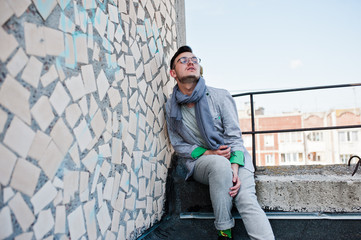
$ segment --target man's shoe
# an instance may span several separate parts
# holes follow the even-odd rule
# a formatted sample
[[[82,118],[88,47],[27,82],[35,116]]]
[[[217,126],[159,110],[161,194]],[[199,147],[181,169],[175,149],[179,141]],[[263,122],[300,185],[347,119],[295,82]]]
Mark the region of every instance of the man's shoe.
[[[229,240],[233,238],[229,238],[224,236],[218,236],[218,240]]]

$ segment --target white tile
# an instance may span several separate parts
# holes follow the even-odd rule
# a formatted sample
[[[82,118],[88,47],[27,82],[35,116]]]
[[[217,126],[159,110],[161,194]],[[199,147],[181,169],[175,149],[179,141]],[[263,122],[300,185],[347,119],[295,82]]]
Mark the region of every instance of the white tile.
[[[4,140],[4,143],[21,156],[25,158],[26,157],[31,145],[34,138],[35,137],[35,133],[31,128],[16,117],[15,116],[11,123],[9,128],[6,133]]]
[[[142,201],[137,200],[136,203],[136,209],[144,209],[145,211],[146,207],[146,200],[142,200]]]
[[[134,41],[130,48],[133,55],[137,63],[139,61],[141,57],[141,53],[140,52],[139,47],[136,41]]]
[[[33,232],[28,232],[20,234],[15,237],[15,240],[32,240],[33,238],[33,234],[34,236]]]
[[[55,116],[54,116],[49,99],[45,96],[43,94],[31,109],[31,113],[33,117],[36,121],[40,127],[42,131],[45,131],[53,120]]]
[[[68,5],[70,2],[70,0],[57,0],[58,3],[62,10],[66,10],[65,9]]]
[[[126,13],[127,13],[127,5],[126,0],[118,0],[118,8],[119,12]]]
[[[65,109],[65,114],[66,120],[70,127],[73,128],[79,119],[82,113],[78,104],[75,103],[70,105]]]
[[[62,11],[60,14],[58,29],[59,28],[61,31],[72,34],[75,32],[75,25],[72,20],[67,17]]]
[[[131,109],[135,109],[137,105],[138,99],[138,91],[135,91],[131,97],[130,96],[128,103],[129,101],[129,106]]]
[[[14,195],[15,194],[11,187],[7,187],[3,189],[3,202],[4,204],[8,202]]]
[[[108,53],[112,53],[114,52],[114,48],[112,44],[107,38],[103,37],[102,38],[102,45],[107,52]]]
[[[120,91],[114,88],[110,87],[107,93],[110,101],[111,107],[114,109],[121,101],[121,97],[119,92]]]
[[[102,189],[103,185],[102,183],[98,183],[96,187],[97,191],[96,195],[97,193],[98,206],[99,208],[102,207],[104,202],[103,201],[103,191]]]
[[[80,193],[83,192],[88,189],[89,181],[89,172],[82,171],[81,173],[80,171],[80,176],[79,191]]]
[[[57,71],[54,64],[49,69],[45,74],[41,76],[40,80],[44,88],[45,87],[46,87],[55,80],[59,77]]]
[[[125,136],[123,140],[124,140],[124,144],[130,155],[132,154],[134,147],[135,141],[133,137],[129,134],[128,133],[123,136]]]
[[[88,35],[79,33],[74,37],[75,45],[76,61],[80,63],[88,64],[88,57],[87,40],[87,36]]]
[[[139,211],[139,213],[135,221],[135,227],[138,228],[142,228],[144,226],[145,222],[144,216],[142,211]]]
[[[104,236],[105,231],[107,230],[111,223],[111,219],[109,214],[109,210],[108,209],[107,204],[103,204],[103,205],[100,209],[97,215],[97,218],[100,230],[102,235]]]
[[[137,129],[137,125],[138,121],[137,116],[135,113],[136,112],[130,111],[129,117],[129,121],[128,132],[134,135],[136,135]]]
[[[58,193],[53,202],[53,206],[55,207],[59,205],[63,200],[63,194],[62,190],[59,190]]]
[[[98,90],[99,96],[100,101],[102,101],[110,85],[109,86],[109,82],[103,70],[101,70],[98,76],[97,81]]]
[[[111,150],[109,144],[104,144],[100,146],[99,147],[99,155],[100,155],[104,158],[112,157],[111,156]]]
[[[117,133],[119,130],[119,120],[117,114],[117,112],[113,112],[113,115],[112,122],[113,120],[112,125],[112,131],[113,133]]]
[[[12,7],[11,6],[11,2],[7,0],[0,0],[0,26],[2,26],[14,13],[14,11]]]
[[[53,141],[51,141],[44,153],[39,162],[39,166],[43,169],[44,173],[48,176],[49,179],[53,179],[63,159],[63,155],[59,149]]]
[[[45,40],[45,46],[47,55],[58,56],[60,56],[64,54],[65,53],[64,38],[64,33],[58,30],[52,28],[44,27],[43,28],[43,32]]]
[[[77,239],[81,237],[82,235],[86,233],[86,231],[84,221],[84,216],[82,208],[82,206],[79,206],[78,208],[71,213],[69,214],[67,218],[68,220],[68,227],[70,234],[71,239]]]
[[[96,220],[95,203],[95,199],[91,199],[93,200],[86,202],[83,207],[84,209],[84,214],[86,223],[88,239],[93,240],[97,239],[97,227]]]
[[[31,163],[23,159],[19,159],[15,165],[10,185],[13,188],[29,196],[33,196],[34,191],[37,184],[40,173],[40,169]]]
[[[114,38],[115,36],[117,42],[120,43],[122,43],[122,41],[124,33],[123,29],[120,23],[119,25],[117,25],[114,35]]]
[[[16,48],[17,48],[18,44],[18,43],[13,35],[6,33],[1,27],[0,32],[0,60],[4,63],[7,59]],[[4,2],[7,0],[1,0],[0,3]],[[0,14],[0,18],[3,16],[3,14]],[[2,7],[0,7],[1,10],[0,11],[2,10]],[[1,19],[0,19],[0,23],[1,23]]]
[[[69,96],[66,92],[64,88],[60,82],[58,82],[53,92],[50,97],[50,101],[52,105],[58,114],[60,117],[70,101],[70,97]]]
[[[60,80],[63,81],[64,81],[66,77],[65,76],[65,72],[64,74],[63,68],[60,62],[61,61],[56,61],[55,64],[58,75]]]
[[[32,204],[34,208],[34,213],[37,214],[45,207],[51,202],[53,201],[57,194],[57,191],[50,181],[48,181],[48,182],[44,184],[40,190],[34,194],[32,198],[30,199]]]
[[[88,109],[88,105],[86,96],[83,97],[83,98],[79,100],[79,106],[82,112],[82,113],[84,116],[87,115],[89,110]]]
[[[70,147],[71,146],[74,139],[68,128],[65,124],[62,118],[60,118],[55,124],[53,127],[51,133],[50,131],[50,135],[55,143],[58,147],[61,152],[62,152],[64,156],[67,154]]]
[[[136,78],[139,79],[143,76],[144,70],[144,66],[142,62],[140,62],[140,63],[136,70]]]
[[[126,68],[126,73],[129,74],[135,74],[135,66],[134,57],[132,56],[127,55],[125,56]]]
[[[111,162],[114,164],[121,164],[122,162],[122,149],[123,143],[122,145],[122,140],[117,138],[113,138],[112,141],[112,158]]]
[[[20,193],[18,192],[9,202],[9,206],[16,218],[16,219],[20,226],[23,231],[26,231],[31,225],[34,222],[35,218],[32,212],[28,206],[25,202]]]
[[[78,13],[79,14],[79,18],[80,24],[79,22],[80,28],[81,28],[83,32],[88,34],[88,36],[92,36],[94,34],[91,32],[87,32],[89,21],[90,21],[86,11],[85,12],[82,8]],[[91,48],[92,50],[92,47]]]
[[[94,42],[93,58],[94,61],[99,61],[99,58],[100,48],[97,42]]]
[[[117,7],[111,4],[108,4],[109,20],[115,23],[119,23],[119,22],[118,13],[119,15]]]
[[[115,210],[114,209],[112,218],[111,231],[114,232],[118,232],[119,228],[120,218],[120,212],[119,212]]]
[[[65,59],[65,66],[69,68],[75,68],[77,63],[76,62],[76,54],[75,50],[74,39],[72,35],[70,34],[65,34],[65,48],[66,50],[64,55]]]
[[[9,73],[15,78],[20,71],[24,68],[28,61],[28,57],[27,56],[21,47],[20,47],[13,57],[8,63],[6,66],[8,70]]]
[[[79,154],[78,147],[76,142],[74,142],[74,143],[70,149],[69,152],[70,155],[77,168],[80,168],[80,159]]]
[[[130,179],[130,185],[134,187],[135,190],[139,189],[138,188],[138,181],[137,176],[134,172],[132,168],[130,171],[131,174]]]
[[[98,102],[95,99],[92,93],[90,96],[90,98],[89,115],[91,119],[95,116],[95,114],[99,108]]]
[[[84,165],[89,172],[92,173],[94,172],[94,169],[98,161],[98,156],[95,150],[93,148],[82,160],[83,165]]]
[[[17,158],[15,154],[14,154],[9,150],[1,144],[0,145],[0,183],[4,186],[8,185],[9,181],[15,165]]]
[[[123,170],[121,177],[120,186],[124,191],[125,192],[127,193],[129,189],[130,181],[130,174],[125,170]]]
[[[138,199],[142,199],[146,197],[146,179],[144,178],[140,178],[139,181],[138,197]]]
[[[103,199],[107,200],[111,200],[112,196],[113,185],[114,181],[114,177],[108,177],[104,189],[103,195]]]
[[[42,0],[33,0],[34,3],[38,11],[44,20],[46,20],[51,13],[55,7],[57,3],[57,1],[55,0],[48,0],[45,2]]]
[[[96,0],[82,0],[83,6],[85,9],[93,9],[97,7]]]
[[[62,189],[64,188],[64,184],[62,180],[55,176],[53,181],[52,183],[54,187]]]
[[[98,7],[95,14],[94,22],[94,26],[95,28],[98,32],[101,37],[104,37],[105,33],[105,29],[107,25],[108,21],[108,16]]]
[[[101,174],[106,178],[108,178],[110,170],[111,170],[111,165],[104,159],[100,170]]]
[[[55,234],[60,233],[65,233],[66,229],[66,209],[64,205],[60,205],[62,206],[57,206],[56,209],[55,225],[54,232]]]
[[[107,39],[112,43],[114,41],[115,29],[115,24],[109,21],[108,23],[107,30]]]
[[[125,208],[131,211],[134,211],[135,209],[135,193],[132,193],[130,197],[126,199],[125,200]]]
[[[80,74],[76,75],[78,76],[73,76],[69,79],[65,80],[65,83],[73,99],[73,101],[76,101],[83,97],[85,94],[85,90],[82,78]]]
[[[70,201],[74,199],[74,197],[75,193],[79,191],[79,172],[77,171],[71,171],[67,170],[65,171],[64,172],[64,178],[63,176],[64,182],[64,191],[63,204],[67,204],[71,202]]]
[[[90,93],[96,91],[96,89],[97,91],[95,78],[94,73],[93,66],[94,65],[91,64],[87,65],[81,66],[81,68],[84,84],[85,89],[86,93]]]
[[[46,51],[43,32],[43,28],[42,27],[38,27],[34,24],[26,22],[24,24],[25,45],[27,54],[32,55],[40,56],[41,57],[45,57],[46,55]]]
[[[92,185],[91,187],[91,191],[89,191],[93,194],[95,192],[96,186],[98,182],[100,174],[100,166],[98,165],[96,165],[95,170],[93,177]]]
[[[103,132],[105,128],[106,123],[105,122],[103,118],[101,110],[99,109],[96,113],[94,117],[91,122],[91,125],[97,139],[98,138],[99,138]]]
[[[46,209],[48,210],[42,211],[40,212],[36,223],[35,223],[33,228],[35,236],[38,239],[42,239],[54,226],[54,219],[53,217],[50,209]]]
[[[119,171],[113,171],[115,172],[114,176],[113,187],[112,191],[111,202],[110,202],[112,207],[114,208],[115,204],[118,194],[119,190],[120,178],[120,173],[117,172]]]
[[[13,233],[13,227],[12,223],[10,210],[8,206],[4,206],[0,211],[0,223],[1,221],[0,228],[0,238],[3,239],[7,238],[8,237]]]
[[[124,210],[125,196],[127,195],[122,191],[120,191],[115,202],[114,207],[113,205],[114,209],[115,209],[120,212],[123,212]],[[124,218],[123,220],[125,220]]]

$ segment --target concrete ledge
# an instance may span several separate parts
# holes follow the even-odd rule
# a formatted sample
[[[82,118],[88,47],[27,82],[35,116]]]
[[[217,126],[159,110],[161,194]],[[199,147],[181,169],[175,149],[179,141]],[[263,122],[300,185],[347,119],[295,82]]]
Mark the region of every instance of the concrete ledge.
[[[345,165],[335,165],[331,166],[303,166],[281,167],[273,167],[261,168],[256,174],[256,186],[258,199],[262,207],[267,210],[277,211],[306,212],[361,212],[361,172],[351,176],[354,166],[349,167]]]
[[[256,186],[258,199],[262,207],[267,211],[304,212],[330,212],[334,213],[355,212],[361,212],[361,172],[351,176],[354,166],[349,167],[345,165],[321,166],[298,166],[266,167],[258,168],[256,175]],[[172,185],[168,200],[170,213],[178,214],[188,212],[213,212],[209,196],[208,186],[199,183],[192,180],[184,181],[184,172],[175,162],[171,177]]]

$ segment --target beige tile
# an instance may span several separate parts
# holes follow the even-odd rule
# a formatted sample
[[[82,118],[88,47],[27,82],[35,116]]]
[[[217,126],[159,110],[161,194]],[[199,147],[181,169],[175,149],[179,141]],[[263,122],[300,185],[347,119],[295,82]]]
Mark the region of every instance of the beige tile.
[[[80,63],[88,64],[88,57],[87,40],[87,36],[88,35],[79,33],[80,34],[75,35],[74,39],[75,43],[75,49],[76,57],[76,61]]]
[[[34,213],[37,214],[55,198],[57,194],[57,191],[50,181],[48,181],[39,191],[35,193],[33,197],[30,199],[32,204],[34,208]]]
[[[35,133],[31,128],[16,117],[15,116],[11,123],[9,128],[7,131],[4,139],[4,143],[9,147],[16,152],[21,156],[25,158],[26,157],[31,145],[33,140],[35,136]]]
[[[9,150],[1,144],[0,145],[0,183],[4,186],[8,185],[9,181],[15,165],[17,158],[15,154],[14,154]]]
[[[78,120],[82,113],[78,104],[75,103],[70,105],[65,109],[65,114],[66,120],[70,127],[73,128]]]
[[[65,54],[64,37],[64,33],[58,30],[52,28],[44,27],[43,26],[43,30],[45,41],[45,46],[47,55],[57,56],[61,56]]]
[[[20,47],[13,57],[8,63],[6,66],[8,70],[9,73],[15,78],[20,71],[24,68],[28,61],[28,57],[27,56],[21,47]]]
[[[85,119],[82,119],[79,125],[73,130],[79,147],[81,152],[83,152],[91,141],[92,139],[92,137],[90,131],[86,122]]]
[[[38,216],[37,222],[34,224],[33,228],[36,239],[42,239],[54,226],[54,219],[50,209],[46,209],[48,210],[41,211]]]
[[[70,234],[71,239],[77,239],[79,238],[86,233],[86,231],[84,221],[84,216],[82,208],[82,206],[79,206],[78,208],[71,213],[69,214],[67,218],[68,222],[68,227]]]
[[[0,210],[0,223],[1,221],[0,228],[0,238],[3,239],[4,239],[10,236],[13,232],[13,227],[11,217],[10,209],[7,205]]]
[[[31,109],[31,113],[33,117],[36,121],[42,130],[45,131],[53,120],[55,116],[54,115],[48,97],[47,97],[43,95],[40,98]]]
[[[97,218],[100,230],[102,235],[104,236],[105,231],[107,230],[111,223],[111,219],[109,214],[109,210],[108,209],[107,204],[103,204],[103,205],[100,209],[97,215]]]
[[[55,124],[53,127],[52,132],[51,130],[50,135],[57,146],[64,156],[66,155],[74,139],[68,128],[65,124],[63,120],[63,119],[60,118]]]
[[[11,4],[9,4],[8,0],[0,0],[0,26],[1,26],[14,14],[14,10],[12,9]]]
[[[57,3],[57,1],[55,0],[47,0],[45,5],[43,0],[33,0],[34,3],[38,11],[44,20],[46,20],[51,13],[55,7]]]
[[[46,51],[44,38],[43,29],[42,27],[38,27],[34,24],[26,22],[25,21],[24,25],[25,45],[27,54],[32,55],[40,56],[41,57],[45,57],[46,55]]]
[[[40,80],[44,88],[45,87],[46,87],[55,80],[59,77],[57,71],[54,64],[49,69],[45,74],[41,76]]]
[[[74,76],[69,79],[65,80],[65,83],[73,99],[73,101],[76,101],[83,97],[85,94],[85,90],[82,78],[80,74],[76,75],[78,76]]]
[[[53,92],[50,97],[50,101],[52,105],[58,114],[60,117],[70,101],[70,97],[69,96],[66,92],[64,88],[60,82],[58,82]]]
[[[60,233],[65,233],[66,229],[66,209],[64,205],[60,205],[62,206],[57,206],[56,209],[55,225],[54,232],[55,234]]]
[[[8,205],[12,211],[16,218],[16,219],[20,226],[23,231],[26,231],[31,225],[34,222],[35,218],[32,212],[28,206],[25,202],[20,193],[18,192],[13,199],[10,200]]]
[[[82,78],[84,82],[84,86],[85,88],[86,94],[89,93],[93,92],[97,90],[95,78],[93,67],[90,63],[89,65],[87,65],[81,66],[81,69],[83,78]]]
[[[11,54],[17,47],[18,46],[18,42],[17,41],[13,35],[6,33],[1,27],[0,32],[0,60],[4,62],[7,60],[7,59]],[[1,5],[1,1],[7,1],[5,0],[1,0],[0,3]],[[3,15],[1,14],[0,14],[1,17]],[[1,6],[0,9],[2,8]],[[0,20],[1,22],[1,18]]]
[[[33,196],[34,191],[37,184],[40,173],[40,169],[34,165],[27,161],[23,159],[19,159],[16,164],[13,173],[10,185],[13,188],[20,191],[25,194],[29,196]]]
[[[59,20],[59,24],[58,27],[61,31],[72,34],[75,32],[75,25],[72,20],[67,17],[63,12],[61,12]]]
[[[95,150],[93,148],[82,160],[83,165],[84,165],[89,172],[92,173],[94,172],[94,169],[98,161],[98,156]]]
[[[104,37],[105,33],[105,29],[107,25],[108,21],[108,16],[98,7],[95,14],[94,22],[94,26],[95,28],[98,32],[101,37]]]
[[[35,135],[34,139],[29,150],[28,155],[38,161],[40,160],[48,146],[51,140],[51,138],[46,134],[41,131],[38,130]]]
[[[85,9],[93,9],[97,7],[96,0],[82,0],[83,6]]]
[[[43,169],[44,173],[48,176],[49,179],[53,179],[63,159],[63,155],[59,149],[53,141],[51,141],[44,153],[39,162],[39,166]]]
[[[88,239],[93,240],[97,239],[97,230],[95,206],[95,199],[91,199],[93,200],[86,202],[83,207],[84,209],[84,213],[87,230]]]

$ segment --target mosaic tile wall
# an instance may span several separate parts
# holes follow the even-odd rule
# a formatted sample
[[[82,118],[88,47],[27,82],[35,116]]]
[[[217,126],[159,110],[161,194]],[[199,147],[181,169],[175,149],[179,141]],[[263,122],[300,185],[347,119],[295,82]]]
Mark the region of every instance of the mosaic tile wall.
[[[166,133],[164,113],[164,104],[175,82],[168,76],[170,58],[177,48],[176,17],[175,0],[0,0],[0,176],[0,239],[135,239],[161,218],[164,212],[165,184],[172,151]]]

